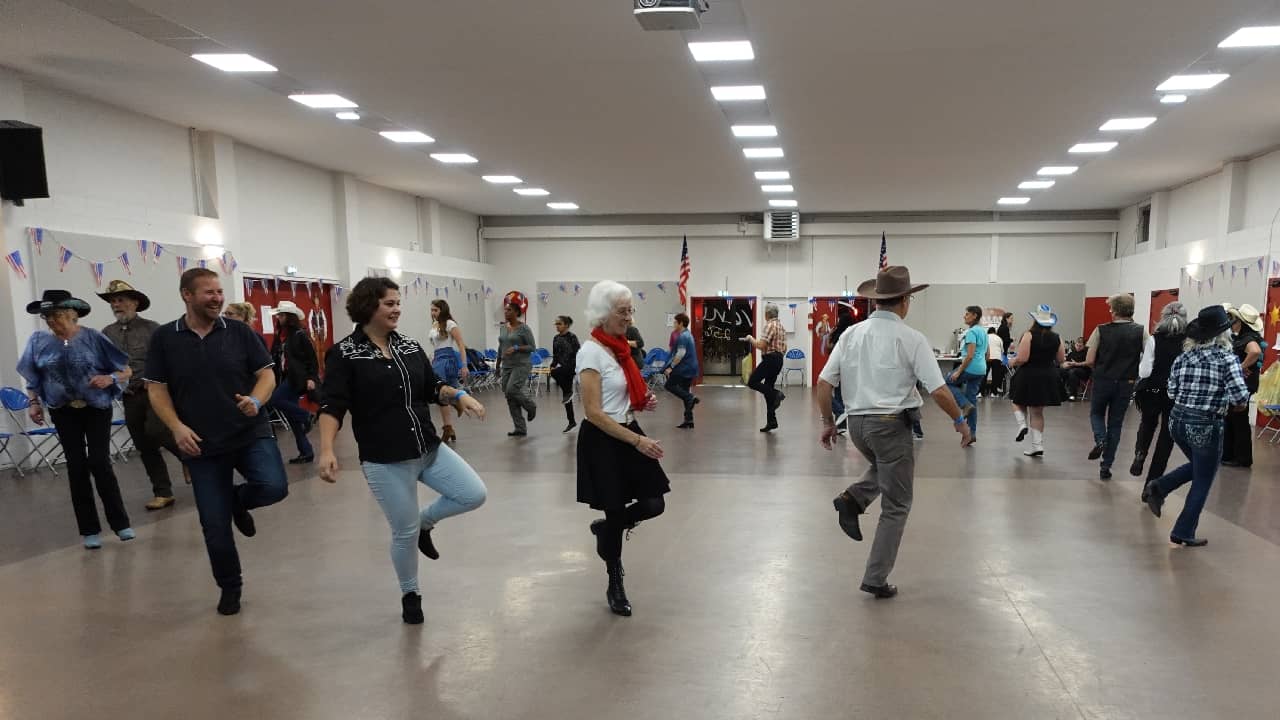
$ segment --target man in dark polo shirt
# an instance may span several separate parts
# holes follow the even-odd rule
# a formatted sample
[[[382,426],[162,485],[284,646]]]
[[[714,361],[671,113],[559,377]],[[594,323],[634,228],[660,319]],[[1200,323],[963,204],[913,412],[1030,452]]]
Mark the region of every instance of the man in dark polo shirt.
[[[1144,326],[1133,322],[1135,304],[1132,295],[1116,294],[1107,299],[1114,321],[1097,327],[1087,341],[1087,353],[1084,365],[1092,369],[1093,384],[1090,416],[1095,445],[1087,457],[1092,461],[1101,457],[1099,476],[1102,480],[1112,479],[1111,469],[1119,443],[1125,415],[1132,398],[1147,334]]]
[[[272,360],[250,326],[221,318],[224,296],[217,274],[197,267],[182,274],[180,289],[187,314],[155,329],[145,365],[149,396],[155,413],[170,430],[192,478],[193,490],[215,580],[222,591],[217,612],[228,616],[239,612],[242,581],[240,564],[231,527],[232,523],[248,538],[257,533],[249,510],[273,504],[287,496],[287,480],[281,455],[262,407],[270,398],[275,385]],[[236,470],[248,481],[238,486],[232,482]]]

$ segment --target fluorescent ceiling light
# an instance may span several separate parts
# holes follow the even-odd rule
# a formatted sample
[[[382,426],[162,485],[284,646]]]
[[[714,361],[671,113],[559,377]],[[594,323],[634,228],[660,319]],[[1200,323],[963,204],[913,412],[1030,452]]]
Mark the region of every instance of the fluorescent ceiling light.
[[[1218,48],[1268,47],[1280,45],[1280,26],[1258,26],[1241,28],[1219,44]]]
[[[1105,142],[1093,142],[1079,143],[1071,147],[1068,152],[1074,154],[1095,154],[1108,152],[1116,147],[1119,143],[1112,141]]]
[[[793,192],[793,186],[789,184],[779,184],[777,185],[762,185],[761,188],[762,192],[769,193],[788,193]]]
[[[1030,197],[1002,197],[996,203],[1000,205],[1024,205],[1030,202]]]
[[[550,194],[547,190],[540,188],[515,188],[514,192],[523,196],[546,196]]]
[[[772,125],[733,125],[731,129],[735,137],[744,138],[776,137],[778,134],[776,126]]]
[[[1073,174],[1078,170],[1078,166],[1045,166],[1038,171],[1036,175],[1045,176],[1064,176]]]
[[[1174,75],[1157,87],[1157,91],[1163,92],[1168,91],[1206,90],[1214,87],[1229,78],[1229,74],[1197,74],[1193,75]]]
[[[1100,131],[1122,131],[1141,130],[1146,128],[1156,122],[1157,118],[1153,117],[1134,117],[1132,118],[1118,118],[1110,119],[1100,127]]]
[[[248,54],[236,53],[219,53],[215,54],[193,54],[191,58],[226,72],[276,72],[277,68]]]
[[[756,171],[753,176],[758,180],[790,180],[790,175],[789,171]]]
[[[1018,189],[1027,190],[1031,190],[1048,189],[1055,185],[1055,181],[1049,180],[1030,180],[1019,183]]]
[[[754,53],[750,41],[722,41],[720,42],[689,42],[688,46],[695,60],[701,62],[742,61],[754,59]]]
[[[293,94],[288,96],[289,99],[312,108],[323,109],[331,109],[354,108],[358,107],[357,104],[339,95],[333,94]]]
[[[381,131],[379,134],[387,139],[397,143],[435,143],[434,138],[418,131]]]
[[[336,113],[335,118],[342,120],[359,120],[360,116],[358,113],[354,112],[345,111]]]
[[[576,210],[580,208],[577,204],[570,202],[549,202],[546,207],[557,210]]]
[[[760,85],[745,85],[741,86],[720,86],[712,87],[711,91],[715,100],[723,102],[765,100],[766,96],[764,87]]]
[[[763,158],[779,158],[784,156],[783,149],[779,147],[750,147],[743,150],[745,157],[754,159]]]
[[[792,208],[797,207],[798,203],[796,200],[790,199],[774,199],[769,201],[770,206],[775,207]]]
[[[481,177],[487,182],[495,184],[518,184],[523,183],[523,180],[518,177],[511,175],[485,175]]]
[[[473,164],[478,162],[477,158],[471,155],[464,153],[432,153],[431,157],[440,162],[447,164]]]
[[[1182,94],[1166,94],[1161,97],[1160,102],[1163,104],[1178,104],[1185,103],[1188,99],[1186,95]]]

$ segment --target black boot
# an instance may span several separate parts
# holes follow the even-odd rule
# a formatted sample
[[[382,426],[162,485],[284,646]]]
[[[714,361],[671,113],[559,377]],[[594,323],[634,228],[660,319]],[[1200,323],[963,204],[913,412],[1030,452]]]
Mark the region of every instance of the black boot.
[[[402,618],[405,624],[422,624],[425,618],[421,606],[421,596],[415,592],[405,593],[402,597]]]
[[[1137,452],[1129,470],[1130,474],[1135,477],[1138,477],[1142,475],[1146,454],[1145,452]]]
[[[611,612],[621,616],[632,616],[632,608],[626,596],[623,581],[624,571],[620,561],[607,562],[607,569],[609,580],[606,596]]]
[[[598,519],[591,522],[589,526],[590,531],[596,539],[596,549],[599,557],[607,562],[607,558],[603,546],[603,539],[601,534],[606,523],[606,519]]]

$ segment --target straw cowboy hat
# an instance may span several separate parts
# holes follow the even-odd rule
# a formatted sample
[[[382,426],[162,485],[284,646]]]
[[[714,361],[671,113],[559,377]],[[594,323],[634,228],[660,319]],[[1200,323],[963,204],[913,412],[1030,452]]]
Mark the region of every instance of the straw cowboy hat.
[[[78,317],[83,317],[91,313],[91,308],[85,301],[73,297],[70,292],[63,290],[44,290],[41,300],[31,302],[25,307],[28,313],[34,315],[42,315],[59,309],[71,309],[76,311]]]
[[[1235,319],[1240,321],[1243,325],[1248,327],[1257,332],[1263,332],[1263,324],[1258,310],[1251,305],[1247,304],[1243,304],[1237,308],[1227,308],[1228,315]]]
[[[115,296],[122,296],[132,298],[138,303],[137,312],[141,312],[145,311],[150,307],[151,303],[148,296],[132,287],[130,284],[122,280],[113,280],[108,284],[106,292],[98,293],[99,297],[110,303]]]
[[[1056,325],[1058,321],[1058,316],[1052,310],[1051,306],[1047,304],[1040,304],[1035,311],[1027,312],[1033,322],[1043,327],[1052,327]]]
[[[857,289],[857,295],[872,299],[892,299],[906,296],[920,291],[928,287],[928,284],[912,285],[908,268],[904,266],[891,266],[877,273],[876,278],[861,283]]]
[[[292,314],[302,320],[306,318],[305,313],[292,301],[285,300],[280,302],[271,312],[273,316],[287,313]]]

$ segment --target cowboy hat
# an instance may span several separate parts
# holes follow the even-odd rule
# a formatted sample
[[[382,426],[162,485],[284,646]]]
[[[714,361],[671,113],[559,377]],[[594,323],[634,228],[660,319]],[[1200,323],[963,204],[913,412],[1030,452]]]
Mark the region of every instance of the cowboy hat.
[[[928,284],[912,286],[909,270],[906,266],[890,266],[878,272],[876,278],[861,283],[857,289],[857,295],[872,299],[893,299],[903,297],[920,291],[928,287]]]
[[[1035,323],[1043,327],[1052,327],[1056,325],[1058,321],[1058,316],[1052,310],[1051,306],[1047,304],[1040,304],[1035,311],[1028,312],[1028,314]]]
[[[273,316],[286,313],[295,315],[301,320],[305,320],[305,313],[293,301],[285,300],[279,303],[271,312]]]
[[[1257,332],[1263,332],[1263,324],[1258,310],[1251,305],[1247,304],[1243,304],[1236,308],[1228,309],[1228,314],[1233,318],[1240,321],[1243,325],[1248,327]]]
[[[1201,309],[1196,318],[1189,323],[1186,332],[1187,337],[1198,342],[1204,342],[1220,335],[1225,332],[1231,327],[1232,321],[1227,312],[1221,305],[1211,305]]]
[[[102,293],[97,293],[99,297],[110,303],[115,296],[122,296],[132,298],[138,303],[137,312],[142,312],[147,310],[151,304],[148,296],[132,287],[130,284],[122,280],[112,280],[108,285],[106,291]]]
[[[83,300],[72,297],[70,292],[63,290],[45,290],[42,295],[42,299],[28,304],[26,310],[29,314],[42,315],[59,309],[71,309],[76,311],[78,317],[83,317],[89,314],[91,310],[90,306]]]

